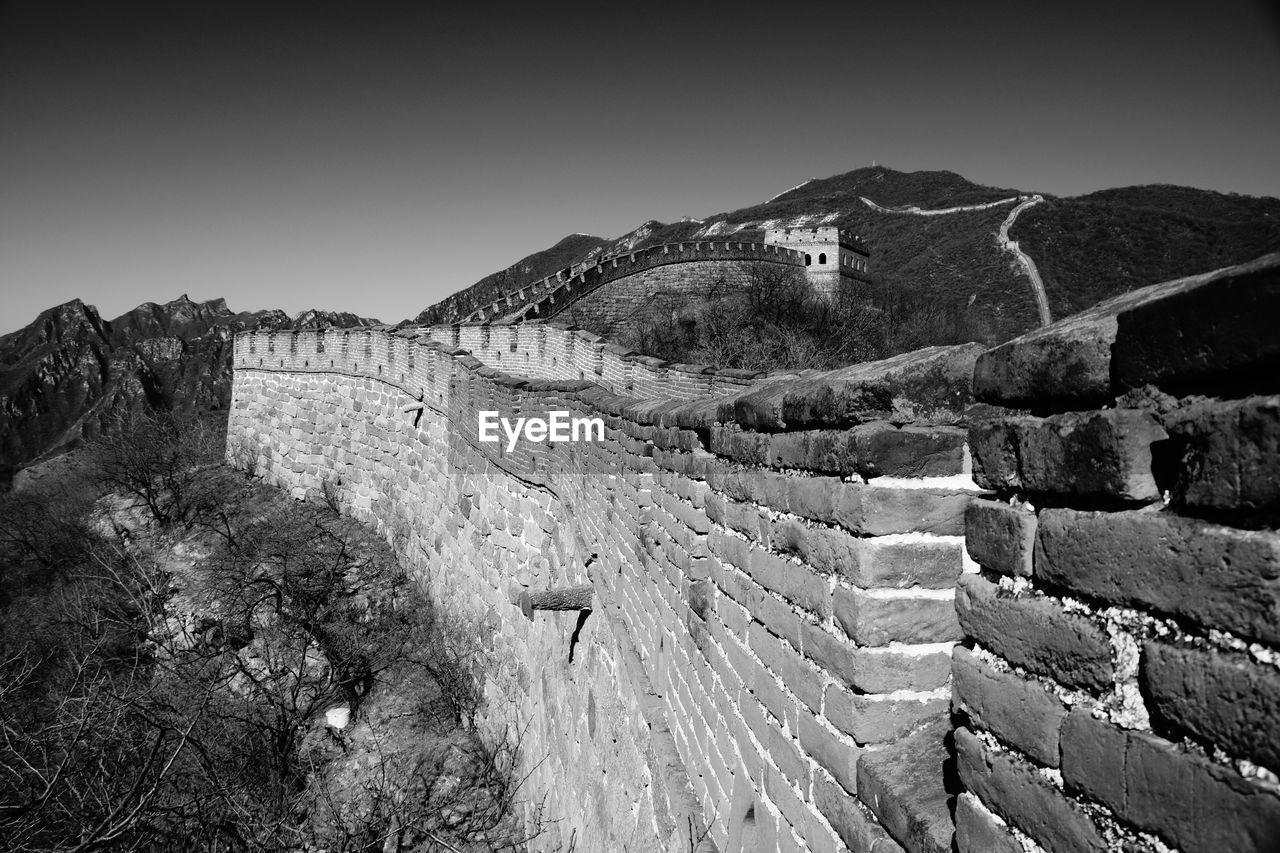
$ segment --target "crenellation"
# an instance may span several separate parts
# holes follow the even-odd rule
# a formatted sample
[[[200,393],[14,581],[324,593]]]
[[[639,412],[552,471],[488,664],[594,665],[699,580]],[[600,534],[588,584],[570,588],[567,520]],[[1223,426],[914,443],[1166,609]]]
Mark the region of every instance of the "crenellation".
[[[760,261],[804,269],[811,283],[825,293],[833,293],[840,281],[867,280],[866,262],[820,265],[811,269],[812,256],[806,264],[806,252],[767,241],[761,242],[702,241],[667,244],[596,259],[590,265],[578,270],[562,270],[532,286],[532,292],[526,297],[524,288],[505,294],[502,299],[474,308],[465,317],[467,322],[519,323],[535,319],[545,320],[562,314],[570,304],[579,305],[583,300],[606,303],[603,309],[606,314],[616,314],[618,309],[610,305],[613,297],[599,292],[602,286],[636,276],[624,290],[644,289],[659,267],[673,266],[681,270],[668,276],[672,282],[678,282],[690,293],[701,292],[718,279],[732,278],[738,264]],[[847,246],[841,251],[866,253],[865,247],[847,236],[837,238]]]

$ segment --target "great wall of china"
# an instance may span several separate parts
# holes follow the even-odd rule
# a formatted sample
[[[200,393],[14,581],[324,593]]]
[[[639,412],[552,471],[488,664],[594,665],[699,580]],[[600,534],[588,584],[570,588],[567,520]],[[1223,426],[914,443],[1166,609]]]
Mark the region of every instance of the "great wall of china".
[[[516,323],[552,319],[570,306],[587,309],[573,321],[604,330],[660,292],[685,297],[704,295],[716,282],[733,287],[745,281],[744,265],[774,265],[804,273],[810,284],[820,292],[833,293],[840,286],[867,280],[869,254],[862,240],[833,226],[769,228],[763,242],[724,240],[701,240],[663,244],[594,260],[582,268],[571,267],[507,293],[503,298],[483,305],[469,305],[466,293],[446,299],[443,304],[467,305],[464,322]]]
[[[795,851],[1022,853],[1026,851],[1273,851],[1280,841],[1280,538],[1273,529],[1280,500],[1280,254],[1250,264],[1136,291],[998,347],[937,347],[836,371],[758,374],[643,358],[588,333],[533,322],[424,328],[241,333],[237,338],[227,459],[308,500],[334,494],[347,512],[379,526],[414,577],[457,618],[484,631],[488,726],[512,719],[525,728],[531,791],[558,821],[542,843],[585,851]],[[605,419],[605,442],[490,444],[476,440],[479,410],[518,416],[562,410]],[[528,595],[589,586],[590,609],[529,610]]]

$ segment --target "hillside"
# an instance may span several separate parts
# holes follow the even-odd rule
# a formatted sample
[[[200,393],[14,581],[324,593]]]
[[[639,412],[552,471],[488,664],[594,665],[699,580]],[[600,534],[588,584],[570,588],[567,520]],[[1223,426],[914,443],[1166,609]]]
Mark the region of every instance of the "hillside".
[[[981,186],[948,171],[901,172],[884,167],[867,167],[832,177],[811,180],[764,203],[689,222],[671,223],[647,222],[624,236],[571,257],[564,240],[542,255],[554,256],[561,265],[518,274],[521,264],[485,280],[418,315],[434,321],[457,322],[466,317],[466,306],[485,304],[551,272],[592,258],[668,242],[708,239],[760,240],[767,226],[835,224],[861,236],[872,249],[873,302],[889,314],[904,317],[927,311],[947,316],[952,325],[986,344],[999,343],[1038,325],[1038,315],[1031,287],[1010,253],[1000,250],[995,235],[1014,203],[926,217],[910,211],[969,206],[1015,199],[1029,191]],[[1147,284],[1247,260],[1280,246],[1280,200],[1223,194],[1190,188],[1157,185],[1112,189],[1073,198],[1049,197],[1017,220],[1010,234],[1039,265],[1055,318],[1080,310],[1098,301]]]
[[[1013,234],[1041,268],[1054,317],[1070,315],[1106,298],[1153,283],[1234,264],[1280,246],[1280,199],[1230,195],[1165,185],[1106,190],[1072,198],[1050,198],[1020,217]]]
[[[292,318],[279,310],[233,313],[221,298],[196,304],[185,296],[164,304],[146,303],[110,321],[104,321],[93,306],[75,300],[43,311],[30,325],[0,338],[0,488],[7,484],[13,472],[41,457],[56,454],[101,431],[105,422],[128,412],[151,409],[191,412],[225,409],[229,401],[233,334],[244,329],[365,325],[374,321],[347,313],[309,311]]]

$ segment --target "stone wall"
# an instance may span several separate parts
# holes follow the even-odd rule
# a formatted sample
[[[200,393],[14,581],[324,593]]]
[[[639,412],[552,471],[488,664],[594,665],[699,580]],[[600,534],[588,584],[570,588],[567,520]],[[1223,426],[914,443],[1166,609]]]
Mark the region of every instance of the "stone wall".
[[[762,242],[727,241],[695,241],[657,245],[625,254],[603,258],[576,273],[565,271],[518,289],[503,298],[468,315],[468,322],[498,321],[503,322],[518,322],[547,319],[555,316],[584,295],[612,281],[664,266],[690,264],[705,271],[713,271],[728,264],[759,263],[804,268],[803,252]],[[705,275],[710,281],[714,275]]]
[[[983,354],[979,345],[932,349],[841,370],[760,376],[643,359],[586,334],[536,326],[240,334],[227,455],[305,498],[331,482],[350,512],[381,526],[411,572],[465,624],[482,625],[489,647],[489,724],[514,714],[528,726],[533,789],[561,822],[556,837],[585,850],[690,850],[705,831],[700,849],[947,852],[1280,850],[1280,388],[1280,254],[1237,268],[1139,290]],[[605,419],[606,442],[505,447],[475,441],[480,408],[512,416],[561,409]],[[519,594],[589,583],[595,594],[590,615],[520,614]]]
[[[694,300],[747,290],[757,278],[753,265],[765,265],[759,272],[765,276],[783,276],[799,288],[807,287],[805,272],[801,267],[758,261],[701,261],[660,266],[610,281],[572,301],[555,315],[557,321],[608,337],[621,325],[630,320],[643,317],[651,310],[671,312]]]
[[[963,788],[955,810],[959,853],[1133,850],[1280,851],[1280,539],[1275,530],[1280,501],[1280,341],[1273,328],[1280,311],[1280,255],[1253,264],[1138,291],[986,353],[976,363],[977,399],[1000,407],[969,427],[977,480],[996,494],[972,504],[965,519],[968,550],[984,571],[961,578],[956,607],[968,640],[953,659],[957,765]]]
[[[422,335],[447,346],[465,349],[486,364],[507,372],[538,379],[571,379],[588,380],[611,391],[640,399],[693,399],[741,392],[756,383],[794,378],[805,372],[786,371],[770,373],[713,367],[708,365],[674,363],[641,354],[612,343],[590,332],[530,322],[514,325],[461,325],[423,329]]]
[[[772,228],[765,231],[765,243],[787,246],[803,253],[806,266],[805,273],[808,281],[820,293],[828,297],[837,295],[840,289],[868,279],[869,254],[864,243],[858,238],[833,226],[821,226],[810,228]]]
[[[579,850],[687,849],[705,832],[700,850],[896,850],[900,809],[872,782],[863,794],[863,760],[944,719],[950,696],[950,649],[960,635],[952,591],[964,567],[962,517],[975,487],[965,471],[964,431],[958,424],[978,346],[937,349],[821,375],[767,380],[721,396],[641,400],[586,381],[529,378],[501,373],[468,353],[411,333],[364,331],[240,334],[227,455],[301,497],[318,499],[326,480],[350,512],[379,526],[418,580],[462,622],[483,626],[488,649],[490,725],[514,716],[527,726],[532,790],[560,821],[546,845],[573,838]],[[561,409],[604,418],[609,432],[604,443],[522,444],[514,450],[476,441],[476,412],[484,407],[510,416]],[[597,600],[590,614],[520,614],[519,594],[590,582]],[[927,788],[950,837],[940,766]],[[423,412],[402,412],[422,398]]]

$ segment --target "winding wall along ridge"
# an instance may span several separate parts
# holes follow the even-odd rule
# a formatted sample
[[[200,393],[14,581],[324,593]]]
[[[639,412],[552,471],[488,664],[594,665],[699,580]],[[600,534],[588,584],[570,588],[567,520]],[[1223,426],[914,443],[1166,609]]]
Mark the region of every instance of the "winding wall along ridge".
[[[1050,325],[1052,320],[1046,291],[1034,260],[1020,249],[1019,242],[1010,238],[1010,231],[1020,214],[1031,207],[1044,201],[1043,196],[1036,194],[1017,205],[1002,224],[998,232],[997,241],[1003,249],[1012,252],[1029,279],[1037,306],[1042,326]]]
[[[792,266],[804,267],[803,252],[770,244],[736,241],[689,241],[660,245],[622,255],[599,259],[596,263],[577,272],[548,278],[520,290],[468,315],[467,321],[520,322],[531,319],[548,319],[558,313],[572,301],[609,282],[649,269],[669,264],[711,261],[775,262]]]

